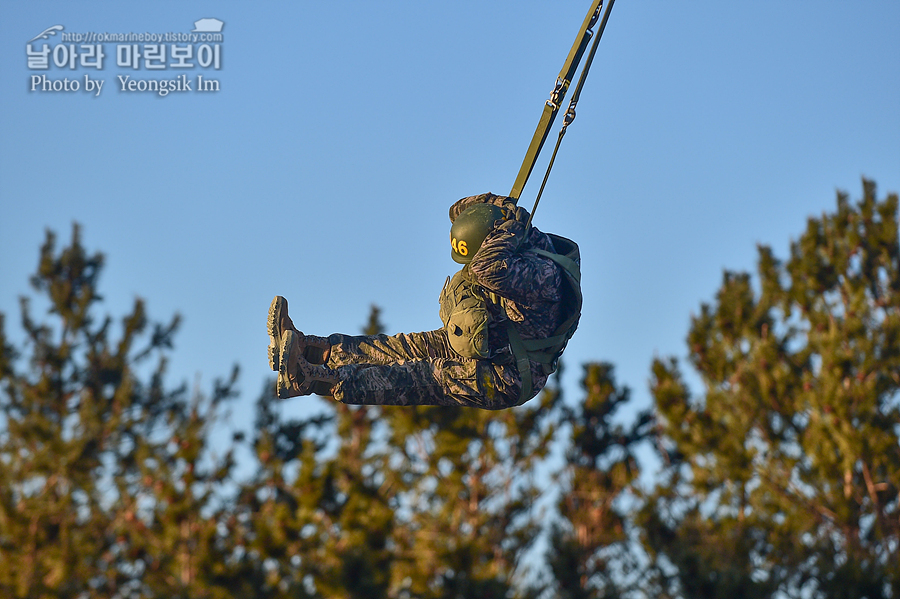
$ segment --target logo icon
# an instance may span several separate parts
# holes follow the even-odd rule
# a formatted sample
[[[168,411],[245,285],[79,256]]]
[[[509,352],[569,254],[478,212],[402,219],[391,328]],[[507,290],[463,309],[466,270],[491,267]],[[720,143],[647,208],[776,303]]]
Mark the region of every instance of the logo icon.
[[[62,31],[65,27],[61,25],[55,25],[46,29],[40,34],[31,39],[28,43],[29,43],[38,39],[49,39],[49,36],[57,34],[57,31]]]
[[[191,31],[195,32],[210,33],[216,33],[221,32],[224,25],[224,22],[218,19],[212,18],[205,18],[194,22],[195,28]]]

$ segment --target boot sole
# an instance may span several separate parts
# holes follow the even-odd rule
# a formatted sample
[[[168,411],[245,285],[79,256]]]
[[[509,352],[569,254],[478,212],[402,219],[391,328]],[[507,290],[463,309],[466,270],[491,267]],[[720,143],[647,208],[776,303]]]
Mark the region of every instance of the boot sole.
[[[270,340],[268,351],[269,364],[272,371],[279,372],[281,363],[281,338],[283,332],[280,327],[282,315],[282,310],[286,308],[287,301],[281,296],[276,296],[272,301],[268,312],[267,325],[267,330]]]
[[[279,399],[286,399],[291,397],[289,380],[290,381],[288,370],[289,365],[286,360],[279,360],[278,375],[276,383],[276,394]],[[279,356],[288,354],[289,356],[291,347],[294,342],[293,335],[293,331],[285,331],[281,338],[276,345],[276,351]]]
[[[275,395],[280,399],[286,399],[290,397],[290,378],[288,375],[288,367],[287,360],[279,360],[278,371],[278,380],[275,381]],[[275,346],[279,357],[291,353],[291,345],[294,341],[294,331],[285,331],[281,338]]]

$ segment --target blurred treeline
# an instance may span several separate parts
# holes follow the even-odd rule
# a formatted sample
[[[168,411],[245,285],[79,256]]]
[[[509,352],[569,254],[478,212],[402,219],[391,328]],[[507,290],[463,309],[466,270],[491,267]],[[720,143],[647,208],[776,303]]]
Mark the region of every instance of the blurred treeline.
[[[610,363],[583,364],[581,389],[564,391],[553,383],[524,407],[501,412],[440,408],[357,409],[330,402],[315,419],[285,420],[267,381],[248,439],[236,434],[231,446],[212,440],[217,420],[234,396],[237,371],[208,390],[167,387],[165,373],[179,319],[164,325],[149,323],[141,300],[121,321],[100,315],[102,255],[86,251],[75,226],[70,244],[60,249],[49,231],[31,285],[50,311],[40,320],[22,299],[23,344],[13,345],[0,327],[0,597],[366,598],[639,597],[719,598],[752,597],[900,598],[900,256],[897,194],[878,200],[874,183],[864,180],[860,201],[838,192],[836,211],[810,219],[785,259],[760,246],[757,273],[725,272],[720,291],[693,316],[687,339],[689,360],[703,387],[689,390],[676,359],[654,359],[649,374],[654,406],[638,412]],[[249,467],[233,457],[242,445],[252,456]],[[381,329],[374,309],[366,333]]]

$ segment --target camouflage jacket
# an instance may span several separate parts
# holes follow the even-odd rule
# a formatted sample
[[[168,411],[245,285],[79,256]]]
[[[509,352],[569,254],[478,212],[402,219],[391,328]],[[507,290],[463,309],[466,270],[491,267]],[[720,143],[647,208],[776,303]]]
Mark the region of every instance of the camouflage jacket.
[[[562,295],[563,275],[559,266],[551,260],[526,250],[536,248],[556,253],[549,236],[532,226],[524,240],[525,223],[508,219],[492,230],[485,239],[468,266],[471,278],[482,287],[498,295],[501,299],[499,306],[487,304],[493,316],[489,331],[489,343],[492,350],[501,350],[509,344],[503,320],[511,320],[523,339],[541,339],[551,337],[563,320]],[[468,207],[479,202],[505,207],[514,207],[510,198],[487,193],[460,199],[450,209],[451,222]],[[535,390],[539,390],[546,382],[546,377],[536,363],[532,362],[532,368]]]

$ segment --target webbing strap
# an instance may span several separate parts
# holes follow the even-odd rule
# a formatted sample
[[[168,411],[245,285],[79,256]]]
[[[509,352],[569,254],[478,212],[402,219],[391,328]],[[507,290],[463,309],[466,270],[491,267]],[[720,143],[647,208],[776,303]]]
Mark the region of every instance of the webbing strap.
[[[506,320],[506,328],[511,351],[515,359],[522,384],[519,405],[530,399],[533,388],[530,361],[540,363],[544,368],[544,372],[548,375],[555,369],[553,365],[555,361],[571,336],[573,326],[580,316],[576,312],[557,328],[556,334],[548,338],[523,340],[512,321]],[[580,278],[580,271],[576,262],[567,257],[542,250],[531,249],[536,252],[552,259],[571,272],[574,277]],[[567,267],[562,262],[569,262]]]
[[[555,370],[554,363],[572,335],[575,326],[581,314],[577,312],[568,317],[556,330],[554,335],[548,338],[523,340],[511,320],[506,320],[506,328],[510,345],[510,349],[515,359],[522,383],[519,405],[530,399],[533,388],[530,364],[531,360],[543,366],[545,374],[549,375]],[[552,260],[565,270],[579,285],[581,276],[579,263],[563,254],[559,254],[536,248],[530,248],[526,251],[533,252]]]
[[[519,198],[532,170],[557,113],[562,103],[589,41],[593,34],[591,30],[597,20],[602,9],[602,0],[592,0],[591,6],[582,24],[575,41],[557,78],[556,85],[549,98],[545,103],[542,114],[509,196],[515,201]]]
[[[506,328],[510,344],[510,348],[516,361],[517,367],[521,381],[521,390],[518,405],[523,404],[531,398],[533,386],[529,355],[524,346],[522,338],[511,321],[507,319],[506,324]]]
[[[545,373],[549,376],[555,369],[553,365],[559,354],[559,347],[563,345],[568,341],[569,335],[565,334],[555,336],[547,339],[533,340],[523,340],[511,321],[507,320],[506,325],[507,334],[510,342],[510,349],[515,359],[522,385],[518,406],[530,399],[533,389],[533,383],[530,363],[533,361],[542,365]],[[554,348],[554,351],[541,351],[539,350]]]
[[[564,118],[563,124],[559,132],[558,138],[553,151],[540,187],[526,224],[526,232],[530,226],[548,179],[563,138],[569,125],[574,121],[576,114],[576,106],[585,82],[598,46],[607,23],[615,0],[609,0],[599,26],[599,30],[587,58]]]
[[[552,260],[564,269],[573,277],[576,282],[580,283],[581,276],[580,267],[577,262],[566,256],[561,254],[558,254],[537,248],[531,248],[528,250]]]
[[[522,340],[523,347],[530,353],[537,353],[541,350],[553,347],[562,343],[567,340],[567,336],[564,334],[560,334],[544,339]],[[532,357],[533,361],[542,362],[543,360]],[[544,352],[548,355],[552,355],[551,354]]]

